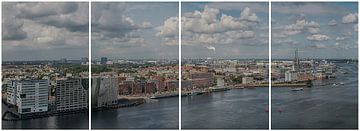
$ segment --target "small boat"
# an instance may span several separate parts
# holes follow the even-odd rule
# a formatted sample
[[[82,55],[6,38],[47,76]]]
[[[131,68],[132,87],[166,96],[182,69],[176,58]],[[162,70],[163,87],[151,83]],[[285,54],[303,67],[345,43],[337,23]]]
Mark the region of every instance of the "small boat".
[[[190,95],[194,96],[195,95],[201,95],[205,92],[197,91],[193,91],[193,93],[192,91]]]
[[[340,82],[340,85],[344,85],[344,83],[342,82]]]
[[[304,89],[302,88],[294,88],[296,89],[292,89],[292,91],[302,91]]]
[[[333,84],[331,85],[333,86],[337,86],[339,85],[335,83]]]

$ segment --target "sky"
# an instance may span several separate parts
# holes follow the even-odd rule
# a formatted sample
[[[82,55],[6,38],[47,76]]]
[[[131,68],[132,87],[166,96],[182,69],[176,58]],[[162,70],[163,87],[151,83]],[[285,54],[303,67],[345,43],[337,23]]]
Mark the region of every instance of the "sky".
[[[198,3],[192,2],[182,2],[182,59],[197,58],[209,58],[207,57],[218,59],[267,59],[269,46],[268,38],[269,26],[268,6],[268,2],[251,2],[253,3],[239,2],[234,3],[228,2],[213,2],[209,3],[205,2]]]
[[[2,24],[3,29],[2,32],[2,57],[3,61],[35,60],[58,60],[62,58],[71,59],[79,59],[83,57],[88,57],[88,47],[89,49],[88,34],[89,18],[88,13],[88,3],[74,2],[69,3],[65,2],[60,3],[52,2],[43,2],[39,3],[31,2],[22,3],[16,2],[3,2],[2,5]]]
[[[272,4],[272,58],[293,58],[295,49],[299,49],[299,56],[302,58],[357,58],[358,39],[357,28],[358,19],[357,8],[358,6],[356,2],[326,3],[327,2],[315,3],[303,3],[299,2],[295,3],[283,3],[277,2]]]
[[[92,3],[92,59],[99,59],[102,57],[107,57],[111,59],[178,59],[178,31],[178,2],[152,2],[148,3],[140,2],[118,2],[114,3],[110,2],[100,2],[96,3]]]

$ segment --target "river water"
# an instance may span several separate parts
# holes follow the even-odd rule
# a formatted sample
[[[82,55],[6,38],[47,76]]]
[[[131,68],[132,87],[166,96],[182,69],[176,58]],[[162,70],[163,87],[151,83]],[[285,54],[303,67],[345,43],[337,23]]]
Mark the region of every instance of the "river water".
[[[72,114],[60,116],[55,116],[43,118],[15,121],[2,121],[2,129],[87,129],[89,128],[88,113],[80,113],[78,114]],[[4,114],[4,109],[3,112]]]
[[[328,80],[314,82],[316,85],[311,88],[306,88],[302,91],[296,91],[298,92],[291,91],[291,88],[272,88],[272,128],[275,129],[343,129],[358,129],[358,80],[357,65],[353,64],[337,64],[348,72],[348,74],[338,74],[337,78]],[[340,83],[341,81],[345,85],[332,86],[333,83]]]
[[[156,102],[146,103],[135,107],[123,108],[102,111],[92,112],[92,128],[95,129],[178,129],[178,117],[179,112],[178,97],[174,97],[170,98],[160,99]]]
[[[268,88],[260,87],[262,88],[250,89],[235,89],[222,92],[217,92],[209,94],[187,97],[182,98],[182,128],[185,129],[252,129],[268,129],[268,111],[267,113],[268,105]]]

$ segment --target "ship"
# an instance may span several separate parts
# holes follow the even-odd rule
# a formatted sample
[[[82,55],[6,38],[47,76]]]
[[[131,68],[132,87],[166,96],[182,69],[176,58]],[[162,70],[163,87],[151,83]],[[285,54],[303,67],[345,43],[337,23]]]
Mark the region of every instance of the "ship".
[[[304,89],[302,88],[294,88],[296,89],[292,89],[292,91],[302,91]]]

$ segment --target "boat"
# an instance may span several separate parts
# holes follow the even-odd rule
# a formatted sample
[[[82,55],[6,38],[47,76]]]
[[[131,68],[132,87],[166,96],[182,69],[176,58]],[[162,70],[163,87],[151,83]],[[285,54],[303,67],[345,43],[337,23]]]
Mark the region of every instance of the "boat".
[[[153,99],[160,99],[165,98],[178,96],[178,94],[174,93],[170,93],[172,94],[166,94],[154,95],[149,98]]]
[[[229,88],[223,87],[218,87],[216,88],[209,88],[211,92],[218,92],[230,90]]]
[[[197,95],[201,95],[205,92],[199,91],[194,91],[189,94],[193,96]]]
[[[342,82],[340,82],[340,85],[344,85],[344,83]]]
[[[338,84],[334,83],[333,82],[332,86],[338,86]]]
[[[292,89],[292,91],[302,91],[304,89],[302,88],[294,88],[296,89]]]

